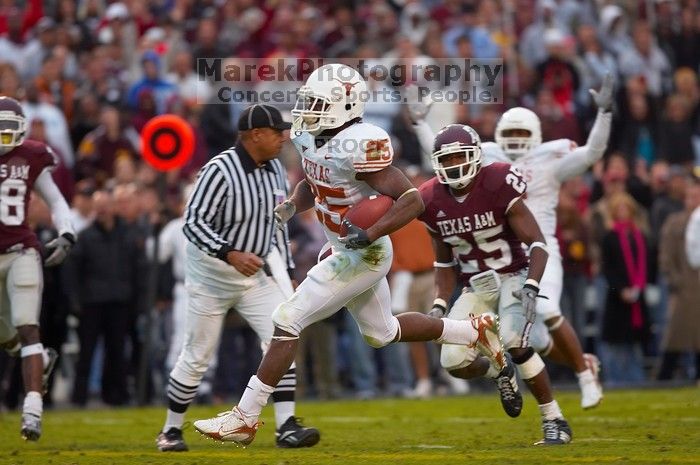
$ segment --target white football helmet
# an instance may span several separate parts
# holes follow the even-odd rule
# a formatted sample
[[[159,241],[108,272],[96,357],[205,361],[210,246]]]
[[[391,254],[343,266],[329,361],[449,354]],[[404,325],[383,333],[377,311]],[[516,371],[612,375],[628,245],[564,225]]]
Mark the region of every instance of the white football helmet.
[[[355,69],[343,64],[328,64],[315,70],[298,90],[296,103],[292,113],[295,128],[317,134],[326,129],[336,128],[355,118],[362,116],[364,111],[364,101],[369,94],[365,80]]]
[[[532,111],[526,108],[520,107],[515,107],[505,112],[501,117],[496,126],[495,133],[495,142],[498,144],[508,157],[514,160],[524,155],[542,143],[541,126],[538,116]],[[507,136],[503,133],[509,130],[526,130],[530,132],[529,136]]]
[[[27,122],[21,106],[15,99],[4,96],[0,96],[0,155],[4,155],[16,147],[23,143],[26,135]]]

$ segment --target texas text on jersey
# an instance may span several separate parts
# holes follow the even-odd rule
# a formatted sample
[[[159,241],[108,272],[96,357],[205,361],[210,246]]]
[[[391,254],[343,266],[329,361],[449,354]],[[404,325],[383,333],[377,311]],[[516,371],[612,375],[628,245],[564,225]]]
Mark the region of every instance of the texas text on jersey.
[[[32,189],[37,178],[46,168],[53,169],[56,165],[56,158],[49,147],[38,141],[27,140],[4,155],[0,157],[0,254],[23,248],[34,248],[39,249],[39,242],[36,236],[27,223],[27,212]]]
[[[462,281],[465,286],[472,275],[491,269],[503,273],[518,271],[526,266],[528,261],[521,243],[507,221],[507,213],[511,206],[522,196],[526,189],[526,183],[518,171],[503,163],[495,163],[483,167],[473,181],[474,185],[470,193],[463,199],[455,198],[449,187],[440,183],[436,177],[423,184],[419,189],[426,208],[423,214],[419,217],[433,233],[439,235],[444,241],[452,246],[455,257],[459,262]]]
[[[319,221],[332,233],[338,234],[343,216],[351,205],[358,203],[362,199],[378,193],[366,183],[355,178],[356,173],[379,171],[392,164],[393,150],[389,136],[384,130],[371,124],[358,122],[342,130],[318,148],[314,135],[308,132],[298,131],[292,136],[292,141],[302,156],[302,163],[307,181],[316,198],[315,208]]]

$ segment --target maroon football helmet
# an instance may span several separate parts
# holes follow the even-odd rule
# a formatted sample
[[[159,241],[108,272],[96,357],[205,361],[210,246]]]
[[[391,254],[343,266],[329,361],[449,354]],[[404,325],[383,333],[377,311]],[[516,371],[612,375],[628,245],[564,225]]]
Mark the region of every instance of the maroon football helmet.
[[[458,124],[453,124],[447,126],[438,132],[435,138],[433,153],[431,157],[432,165],[440,183],[459,189],[466,187],[481,169],[481,147],[480,138],[476,131],[470,126]]]
[[[15,99],[4,96],[0,96],[0,155],[3,155],[23,143],[26,133],[26,120],[21,106]]]

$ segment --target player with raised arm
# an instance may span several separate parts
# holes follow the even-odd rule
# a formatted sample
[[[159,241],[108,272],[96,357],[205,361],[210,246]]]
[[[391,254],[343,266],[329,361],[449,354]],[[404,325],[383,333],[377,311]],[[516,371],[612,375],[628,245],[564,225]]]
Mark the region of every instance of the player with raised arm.
[[[419,313],[405,313],[395,317],[391,311],[389,288],[386,278],[392,259],[391,243],[387,235],[405,225],[423,211],[423,203],[417,191],[401,171],[392,166],[393,151],[388,134],[378,127],[361,121],[367,89],[365,81],[357,71],[345,65],[331,64],[316,69],[299,90],[297,104],[293,112],[292,140],[302,158],[305,177],[296,187],[290,199],[276,208],[276,219],[282,225],[296,213],[314,207],[332,247],[332,254],[312,268],[290,299],[278,306],[273,316],[275,329],[271,344],[256,374],[252,376],[237,406],[214,418],[194,422],[194,427],[203,434],[214,439],[246,445],[253,441],[259,424],[258,418],[272,391],[295,358],[299,334],[307,326],[330,316],[344,306],[351,313],[368,344],[376,348],[398,341],[434,341],[475,347],[499,364],[504,364],[503,348],[498,340],[495,315],[488,313],[462,321],[435,318]],[[386,214],[368,228],[362,229],[348,221],[346,214],[353,205],[378,193],[396,199]],[[341,238],[341,228],[347,231]]]
[[[42,394],[46,389],[50,373],[55,365],[57,354],[53,349],[45,349],[41,343],[38,323],[41,308],[43,281],[42,262],[40,253],[41,245],[36,236],[27,223],[27,212],[32,189],[36,190],[51,208],[54,224],[60,235],[45,246],[51,252],[44,262],[46,266],[56,266],[65,259],[75,241],[75,236],[70,221],[70,209],[51,176],[51,170],[56,166],[57,160],[49,147],[41,142],[26,140],[27,122],[20,104],[12,98],[0,96],[0,346],[12,354],[19,354],[22,360],[22,370],[25,393],[21,424],[21,435],[26,440],[37,441],[41,435],[41,420],[43,409]]]
[[[582,395],[581,406],[585,409],[593,408],[599,404],[603,396],[602,388],[598,378],[599,364],[596,355],[583,353],[579,340],[572,326],[562,315],[560,304],[563,282],[563,271],[558,241],[555,235],[556,227],[556,211],[561,183],[584,172],[603,156],[610,134],[614,81],[609,74],[604,80],[600,91],[590,90],[598,110],[597,116],[585,146],[579,147],[572,140],[562,139],[542,143],[540,120],[535,113],[525,108],[517,107],[506,111],[497,124],[495,136],[496,143],[486,142],[481,145],[485,164],[496,162],[507,162],[518,168],[528,183],[528,189],[525,201],[536,219],[545,237],[549,258],[540,286],[540,296],[537,307],[538,317],[532,332],[531,343],[540,354],[572,368],[577,376]],[[423,119],[429,108],[425,103],[415,103],[409,107],[424,153],[432,149],[433,133]]]
[[[464,291],[450,309],[449,318],[464,320],[473,311],[488,311],[497,307],[500,320],[500,336],[518,371],[537,400],[542,417],[544,438],[536,444],[564,444],[571,441],[571,430],[552,394],[548,375],[542,360],[529,344],[529,334],[536,315],[536,300],[548,255],[542,234],[532,214],[523,201],[527,184],[516,168],[498,162],[482,168],[480,139],[474,128],[454,123],[442,129],[435,137],[432,163],[436,176],[419,188],[426,209],[419,217],[430,231],[436,256],[436,282],[437,294],[433,311],[447,312],[447,303],[458,282]],[[500,372],[469,347],[442,345],[441,364],[454,376],[467,379],[480,376],[496,378],[506,413],[517,417],[522,406],[513,370]],[[530,259],[525,254],[522,243],[529,247]],[[518,395],[519,403],[512,400],[514,394]]]

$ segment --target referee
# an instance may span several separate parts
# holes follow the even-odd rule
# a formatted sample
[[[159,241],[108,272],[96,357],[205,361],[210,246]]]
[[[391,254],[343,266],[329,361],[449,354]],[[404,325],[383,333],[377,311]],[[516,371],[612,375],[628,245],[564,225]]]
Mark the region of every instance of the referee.
[[[276,159],[291,127],[276,108],[267,105],[257,104],[244,110],[238,122],[239,140],[235,146],[219,154],[202,168],[186,208],[183,231],[187,239],[185,259],[185,284],[187,292],[186,332],[182,349],[170,376],[167,390],[168,408],[165,425],[155,441],[161,451],[187,451],[182,432],[185,412],[197,393],[198,387],[218,344],[224,318],[228,310],[234,307],[258,335],[265,350],[273,334],[272,312],[294,292],[288,271],[293,265],[287,242],[287,230],[278,231],[273,216],[273,208],[286,199],[288,192],[286,172],[281,162]],[[321,439],[318,430],[301,426],[294,414],[295,369],[293,364],[273,393],[276,425],[276,442],[279,447],[295,448],[314,446]]]

